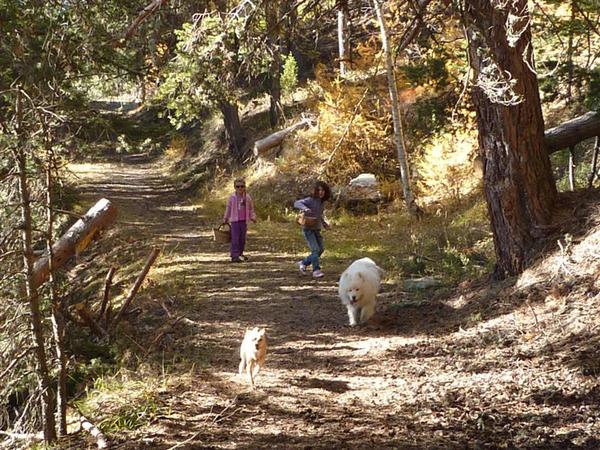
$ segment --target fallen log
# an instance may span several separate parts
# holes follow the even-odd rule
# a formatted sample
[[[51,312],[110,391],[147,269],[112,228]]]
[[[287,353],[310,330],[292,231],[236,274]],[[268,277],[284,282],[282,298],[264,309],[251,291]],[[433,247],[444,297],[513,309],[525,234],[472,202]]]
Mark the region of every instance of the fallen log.
[[[116,326],[121,319],[125,313],[131,302],[137,293],[150,269],[152,265],[158,256],[160,252],[160,248],[154,248],[152,252],[148,258],[144,267],[142,271],[139,275],[137,279],[119,311],[110,326],[110,330],[114,330]]]
[[[52,247],[53,260],[52,265],[53,270],[60,268],[73,256],[78,254],[86,248],[98,232],[108,227],[116,219],[117,213],[117,208],[106,199],[101,199],[79,220],[72,225],[69,229],[61,238],[56,241]],[[33,270],[32,281],[32,289],[38,288],[48,279],[49,273],[49,256],[46,254],[35,262]]]
[[[95,438],[98,449],[104,449],[108,448],[108,442],[105,435],[103,434],[101,430],[97,427],[84,416],[80,412],[80,427],[92,435]]]
[[[582,141],[596,136],[600,136],[600,112],[589,112],[580,116],[565,122],[558,126],[545,131],[545,145],[548,153],[551,154],[559,150],[571,147]]]
[[[273,148],[279,146],[287,136],[296,130],[307,126],[311,123],[309,119],[302,119],[301,121],[291,126],[271,134],[262,139],[258,140],[255,142],[253,151],[255,156],[263,156],[268,155]]]

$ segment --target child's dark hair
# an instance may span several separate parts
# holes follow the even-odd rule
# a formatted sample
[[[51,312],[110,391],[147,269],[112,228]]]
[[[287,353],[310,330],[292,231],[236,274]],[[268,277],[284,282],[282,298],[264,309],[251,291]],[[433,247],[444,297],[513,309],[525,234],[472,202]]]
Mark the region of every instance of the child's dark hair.
[[[321,188],[324,190],[325,194],[322,200],[324,202],[330,199],[331,197],[331,189],[328,184],[322,181],[317,181],[314,186],[312,194],[312,197],[316,198],[320,198],[318,194],[318,189]]]

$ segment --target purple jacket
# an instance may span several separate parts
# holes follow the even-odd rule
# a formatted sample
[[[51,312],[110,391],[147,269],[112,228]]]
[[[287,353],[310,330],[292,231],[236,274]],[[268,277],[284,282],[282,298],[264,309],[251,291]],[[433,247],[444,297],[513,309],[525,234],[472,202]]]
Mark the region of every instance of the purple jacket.
[[[317,224],[311,227],[303,226],[303,228],[312,229],[321,229],[324,221],[323,217],[324,203],[321,199],[310,196],[303,199],[300,199],[294,202],[294,208],[298,209],[304,212],[309,212],[309,216],[313,216],[318,218]]]
[[[249,194],[247,194],[240,196],[234,193],[229,197],[224,216],[224,221],[232,222],[256,220],[256,215],[252,198]],[[240,218],[240,207],[243,201],[245,204],[245,216]]]

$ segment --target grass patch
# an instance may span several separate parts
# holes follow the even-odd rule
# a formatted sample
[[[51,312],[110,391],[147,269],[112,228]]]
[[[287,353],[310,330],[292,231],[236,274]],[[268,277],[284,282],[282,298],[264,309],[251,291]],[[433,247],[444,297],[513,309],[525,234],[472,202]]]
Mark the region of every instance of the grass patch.
[[[156,380],[146,376],[143,380],[137,378],[128,371],[121,370],[117,374],[101,376],[95,379],[92,387],[84,399],[76,402],[77,408],[87,417],[94,421],[104,433],[115,433],[127,430],[134,430],[147,424],[156,414],[160,406],[158,394],[160,383]]]

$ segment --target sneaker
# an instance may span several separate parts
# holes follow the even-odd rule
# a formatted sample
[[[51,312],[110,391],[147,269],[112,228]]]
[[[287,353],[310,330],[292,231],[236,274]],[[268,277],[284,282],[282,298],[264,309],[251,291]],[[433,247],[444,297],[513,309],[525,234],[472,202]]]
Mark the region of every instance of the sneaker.
[[[250,259],[247,256],[242,254],[239,258],[244,262],[248,261]]]
[[[231,262],[236,263],[240,263],[243,261],[238,257],[233,257],[232,259],[231,257]]]
[[[304,265],[302,261],[301,261],[297,263],[299,269],[301,273],[306,274],[307,272],[307,266]]]
[[[324,273],[320,270],[314,270],[312,274],[313,278],[320,278],[324,277]]]

